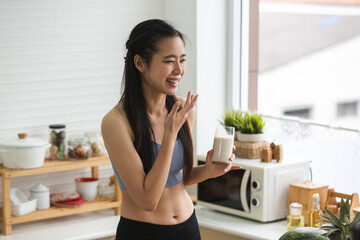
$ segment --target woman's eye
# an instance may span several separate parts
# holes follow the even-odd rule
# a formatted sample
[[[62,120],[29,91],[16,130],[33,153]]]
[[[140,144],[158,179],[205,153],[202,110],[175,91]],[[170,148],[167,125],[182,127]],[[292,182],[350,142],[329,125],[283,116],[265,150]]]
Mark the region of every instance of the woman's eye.
[[[165,61],[165,63],[174,63],[174,61]]]

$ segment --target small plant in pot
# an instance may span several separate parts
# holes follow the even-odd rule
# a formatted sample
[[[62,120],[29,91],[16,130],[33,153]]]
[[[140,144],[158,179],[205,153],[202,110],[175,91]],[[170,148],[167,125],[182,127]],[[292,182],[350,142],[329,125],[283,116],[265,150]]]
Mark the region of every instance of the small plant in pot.
[[[341,198],[340,210],[340,214],[338,216],[334,214],[330,211],[326,209],[323,211],[328,215],[321,217],[323,224],[321,228],[326,231],[325,235],[331,240],[358,240],[359,235],[358,231],[360,220],[360,213],[356,214],[352,222],[350,220],[350,206],[349,199],[346,200],[346,202]]]
[[[263,141],[264,138],[263,129],[265,125],[265,121],[264,121],[262,116],[261,115],[254,112],[245,112],[241,114],[241,118],[238,119],[238,127],[240,131],[237,135],[237,140],[241,141],[242,142],[259,142]]]

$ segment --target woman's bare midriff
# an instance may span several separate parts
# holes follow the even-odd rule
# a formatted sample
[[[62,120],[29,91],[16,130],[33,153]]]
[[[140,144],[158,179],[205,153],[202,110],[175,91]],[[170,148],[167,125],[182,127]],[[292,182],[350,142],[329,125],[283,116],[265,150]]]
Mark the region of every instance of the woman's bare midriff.
[[[156,224],[167,225],[172,225],[184,222],[192,215],[194,207],[192,202],[184,186],[183,181],[177,184],[170,187],[165,188],[163,192],[160,200],[156,209],[152,212],[143,210],[138,207],[134,202],[126,190],[122,190],[122,194],[121,215],[125,218],[145,222]]]

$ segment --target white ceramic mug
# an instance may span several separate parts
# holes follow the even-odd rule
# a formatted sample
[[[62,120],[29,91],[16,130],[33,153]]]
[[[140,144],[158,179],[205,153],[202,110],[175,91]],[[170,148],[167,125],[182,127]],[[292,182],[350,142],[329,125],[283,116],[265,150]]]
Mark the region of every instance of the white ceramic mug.
[[[75,179],[76,187],[76,192],[80,194],[80,197],[86,201],[92,201],[96,198],[98,194],[100,194],[99,182],[98,178],[86,177],[82,178],[79,178]]]
[[[229,159],[231,156],[233,151],[234,137],[235,130],[234,127],[232,127],[220,125],[216,129],[216,131],[214,139],[213,148],[214,152],[213,153],[212,160],[214,164],[222,165],[226,165],[229,163]]]

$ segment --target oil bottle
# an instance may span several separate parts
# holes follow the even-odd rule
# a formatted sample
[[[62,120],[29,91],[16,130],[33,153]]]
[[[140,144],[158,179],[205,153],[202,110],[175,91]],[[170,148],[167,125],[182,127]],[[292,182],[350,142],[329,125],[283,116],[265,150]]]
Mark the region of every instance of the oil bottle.
[[[290,204],[290,208],[289,210],[290,214],[287,219],[287,231],[297,228],[302,227],[304,227],[304,216],[301,215],[302,211],[302,204],[294,202]]]
[[[312,197],[312,208],[309,214],[310,223],[310,227],[314,227],[319,228],[321,227],[320,215],[321,217],[322,213],[320,209],[320,197],[318,193],[314,193]]]

